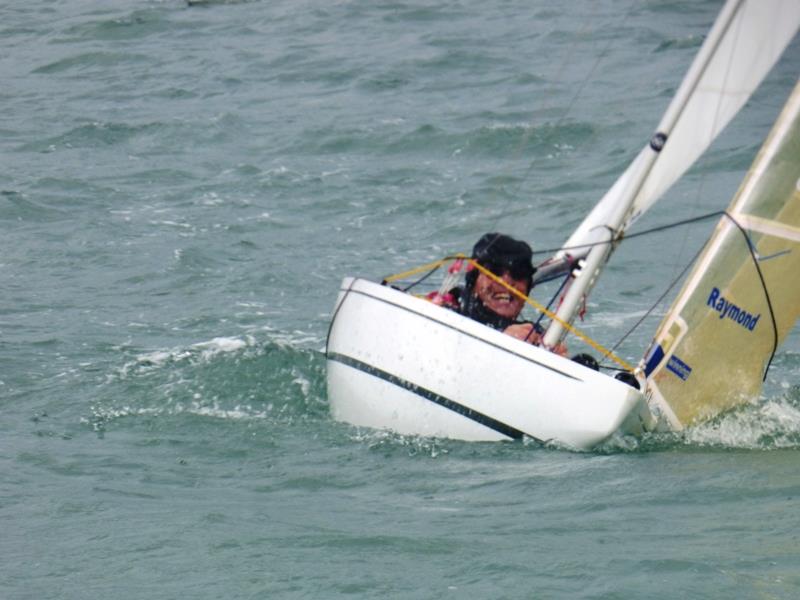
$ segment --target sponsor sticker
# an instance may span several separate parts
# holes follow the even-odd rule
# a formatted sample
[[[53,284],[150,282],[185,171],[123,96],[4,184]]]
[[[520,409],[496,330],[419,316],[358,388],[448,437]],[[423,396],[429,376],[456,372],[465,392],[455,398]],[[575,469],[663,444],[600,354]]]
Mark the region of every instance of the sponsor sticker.
[[[683,380],[687,380],[692,370],[692,368],[677,357],[673,355],[670,358],[666,366],[667,369]]]
[[[719,312],[719,319],[727,318],[749,331],[754,331],[762,314],[755,315],[742,308],[723,296],[719,288],[713,287],[706,303],[706,305]]]

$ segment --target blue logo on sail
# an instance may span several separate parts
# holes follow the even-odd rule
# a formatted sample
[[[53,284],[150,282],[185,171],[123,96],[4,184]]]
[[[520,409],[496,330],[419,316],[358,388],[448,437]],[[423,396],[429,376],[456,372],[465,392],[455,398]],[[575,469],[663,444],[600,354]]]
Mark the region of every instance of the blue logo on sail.
[[[666,366],[667,369],[683,380],[687,380],[692,370],[692,368],[677,357],[673,355],[670,358]]]
[[[720,290],[714,287],[711,291],[707,301],[708,306],[719,312],[719,319],[727,318],[726,317],[749,331],[753,331],[755,328],[761,315],[754,315],[731,302],[722,296]]]

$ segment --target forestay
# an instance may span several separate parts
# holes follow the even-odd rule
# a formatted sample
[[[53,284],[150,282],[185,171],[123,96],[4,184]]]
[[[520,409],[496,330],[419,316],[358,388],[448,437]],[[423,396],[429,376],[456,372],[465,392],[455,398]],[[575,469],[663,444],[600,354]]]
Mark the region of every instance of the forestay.
[[[675,428],[680,428],[757,396],[765,370],[774,352],[794,325],[800,312],[800,193],[800,87],[798,83],[771,133],[687,281],[657,333],[645,365],[649,392]]]

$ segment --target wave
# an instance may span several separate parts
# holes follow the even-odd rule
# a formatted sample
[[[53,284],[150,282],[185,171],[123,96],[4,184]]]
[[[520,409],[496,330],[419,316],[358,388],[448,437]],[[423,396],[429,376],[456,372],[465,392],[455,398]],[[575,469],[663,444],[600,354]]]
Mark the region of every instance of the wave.
[[[706,423],[688,428],[682,432],[647,434],[641,437],[617,435],[590,451],[581,454],[609,455],[635,453],[641,454],[689,449],[722,450],[747,450],[768,451],[800,448],[800,386],[788,394],[742,407]],[[572,452],[572,448],[556,443],[541,444],[531,439],[515,442],[500,443],[492,442],[480,443],[401,434],[389,431],[343,425],[345,437],[351,442],[372,451],[424,458],[435,458],[447,455],[468,456],[472,459],[522,454],[541,451]]]
[[[433,458],[454,453],[489,455],[546,450],[570,450],[556,444],[540,445],[531,441],[505,444],[486,444],[406,435],[336,423],[329,416],[326,392],[324,351],[309,348],[322,342],[318,339],[270,332],[268,341],[257,340],[255,336],[221,337],[183,347],[138,353],[107,375],[99,396],[81,422],[102,435],[109,430],[139,426],[196,427],[198,423],[220,422],[271,427],[301,426],[322,427],[328,434],[370,450]],[[593,454],[647,453],[689,448],[728,450],[776,450],[800,448],[800,386],[785,387],[782,391],[726,413],[708,422],[673,433],[647,434],[641,437],[616,436],[593,450]]]
[[[140,40],[153,36],[168,34],[175,35],[176,29],[182,29],[191,30],[191,24],[185,24],[170,18],[171,12],[155,7],[156,8],[136,9],[125,15],[115,12],[109,12],[105,14],[98,12],[94,13],[97,17],[88,19],[82,22],[65,27],[55,38],[54,43],[61,44],[75,44],[81,42]]]
[[[68,72],[82,72],[93,69],[121,68],[135,62],[145,64],[151,60],[144,54],[129,54],[117,52],[86,52],[57,60],[32,70],[32,75],[50,75]]]
[[[591,124],[583,122],[535,125],[524,122],[498,122],[460,131],[451,130],[431,124],[420,125],[411,131],[399,131],[389,123],[388,128],[379,127],[367,129],[355,126],[348,128],[321,128],[305,131],[299,142],[295,142],[285,151],[298,154],[329,155],[344,152],[395,155],[455,156],[477,158],[529,159],[533,156],[549,158],[573,151],[575,147],[584,143],[595,135],[595,128]]]
[[[756,450],[763,451],[793,449],[800,449],[800,387],[795,387],[785,394],[770,398],[762,398],[757,402],[734,409],[707,422],[690,427],[680,432],[669,433],[647,434],[642,437],[615,436],[595,450],[600,453],[651,452],[688,448],[726,450]]]
[[[800,387],[789,394],[773,399],[763,401],[755,405],[729,413],[718,419],[689,429],[684,433],[684,443],[695,446],[707,446],[742,449],[756,449],[760,450],[800,448]]]
[[[222,337],[180,348],[158,350],[139,354],[105,377],[99,399],[90,407],[90,414],[81,421],[100,433],[129,421],[194,417],[232,422],[264,422],[270,425],[320,420],[327,415],[327,401],[325,397],[324,357],[321,352],[303,347],[310,341],[283,338],[279,335],[266,342],[260,342],[250,335],[240,337]]]

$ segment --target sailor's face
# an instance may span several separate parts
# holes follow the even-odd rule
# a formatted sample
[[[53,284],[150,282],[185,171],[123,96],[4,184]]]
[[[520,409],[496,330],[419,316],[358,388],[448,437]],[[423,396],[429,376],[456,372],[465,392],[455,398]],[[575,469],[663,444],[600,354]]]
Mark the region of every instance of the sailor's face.
[[[476,280],[474,290],[475,296],[482,302],[484,306],[500,316],[511,319],[515,319],[521,311],[524,305],[524,300],[506,288],[483,273],[480,273]],[[527,280],[513,278],[509,272],[504,272],[500,278],[509,285],[520,292],[524,298],[527,294]]]

